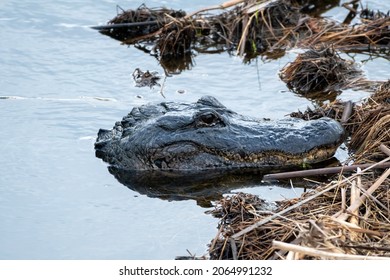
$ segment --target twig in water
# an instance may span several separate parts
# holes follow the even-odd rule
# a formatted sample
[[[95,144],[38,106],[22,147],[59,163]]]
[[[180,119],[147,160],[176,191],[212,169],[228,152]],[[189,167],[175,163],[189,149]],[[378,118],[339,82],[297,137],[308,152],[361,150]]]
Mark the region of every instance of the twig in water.
[[[296,171],[284,172],[272,174],[267,174],[263,176],[263,180],[266,181],[271,180],[286,179],[300,177],[313,176],[330,174],[349,172],[354,171],[358,168],[366,168],[374,165],[370,164],[361,164],[348,166],[332,167],[323,168],[306,170]],[[381,163],[372,168],[378,169],[382,169],[390,167],[390,163]]]

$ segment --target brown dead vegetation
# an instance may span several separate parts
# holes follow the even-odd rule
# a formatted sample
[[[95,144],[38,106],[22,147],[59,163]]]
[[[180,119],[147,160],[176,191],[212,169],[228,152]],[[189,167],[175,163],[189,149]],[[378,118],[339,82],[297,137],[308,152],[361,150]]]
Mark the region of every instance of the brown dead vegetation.
[[[107,25],[94,27],[103,33],[128,44],[134,44],[151,45],[150,51],[157,54],[161,58],[174,55],[181,56],[195,48],[200,52],[206,52],[212,49],[222,51],[235,51],[240,55],[249,59],[262,54],[276,52],[294,47],[307,48],[316,46],[326,43],[336,49],[362,51],[388,46],[390,35],[389,25],[390,17],[384,13],[377,13],[367,10],[362,10],[362,23],[352,26],[338,23],[329,19],[315,17],[319,12],[335,5],[332,1],[323,6],[313,1],[279,0],[258,1],[254,0],[233,0],[188,14],[180,10],[176,11],[164,8],[149,8],[143,5],[136,9],[124,10],[120,8],[117,16],[109,21]],[[210,14],[210,10],[226,10],[219,14]]]
[[[281,79],[286,83],[290,90],[309,97],[318,94],[330,94],[341,91],[343,89],[360,86],[361,87],[365,81],[361,70],[355,65],[353,61],[342,59],[338,53],[333,48],[325,46],[317,49],[311,49],[303,53],[298,55],[294,61],[288,64],[281,70],[280,75]]]
[[[220,218],[218,234],[211,243],[209,251],[211,259],[243,259],[247,260],[272,259],[373,259],[390,257],[390,244],[389,179],[390,169],[379,176],[367,171],[347,177],[341,177],[337,180],[305,193],[300,198],[280,201],[276,210],[262,210],[264,202],[247,194],[237,194],[219,201],[212,214]]]

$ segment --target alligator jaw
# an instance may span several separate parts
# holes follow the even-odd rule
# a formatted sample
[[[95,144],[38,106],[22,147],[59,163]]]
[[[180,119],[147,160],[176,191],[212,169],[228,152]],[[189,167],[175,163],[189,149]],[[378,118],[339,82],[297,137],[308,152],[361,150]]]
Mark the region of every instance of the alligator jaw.
[[[261,169],[268,167],[277,168],[300,167],[310,164],[317,163],[332,158],[339,145],[328,145],[314,148],[303,154],[291,154],[279,151],[262,151],[258,153],[247,154],[243,151],[237,153],[220,151],[188,141],[184,141],[165,146],[160,150],[150,153],[154,155],[149,160],[149,165],[151,169],[158,170],[169,170],[173,171],[184,170],[206,170],[219,168],[220,169],[236,169],[240,168]]]

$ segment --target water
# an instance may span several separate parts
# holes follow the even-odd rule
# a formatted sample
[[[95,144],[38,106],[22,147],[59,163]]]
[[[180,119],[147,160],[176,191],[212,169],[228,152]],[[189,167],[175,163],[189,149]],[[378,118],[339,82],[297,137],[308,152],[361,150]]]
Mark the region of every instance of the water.
[[[164,72],[155,59],[91,30],[89,26],[103,24],[114,16],[116,3],[125,9],[138,7],[141,3],[137,1],[85,1],[73,0],[50,1],[12,0],[0,3],[0,138],[0,259],[171,259],[179,255],[187,255],[186,249],[197,255],[205,254],[209,241],[216,235],[217,220],[204,213],[207,209],[201,207],[193,200],[169,201],[142,195],[123,186],[108,172],[106,164],[94,157],[93,145],[98,128],[110,128],[136,105],[167,100],[194,102],[204,94],[213,95],[228,107],[240,113],[260,117],[279,118],[297,109],[304,110],[311,102],[288,91],[278,77],[278,71],[297,54],[293,52],[274,62],[254,61],[250,64],[243,64],[241,59],[226,54],[197,56],[191,70],[167,78],[164,85],[163,96],[158,88],[151,89],[134,87],[131,75],[135,68]],[[162,6],[190,11],[221,2],[216,0],[190,2],[178,1],[146,1],[149,7]],[[292,190],[271,185],[244,189],[273,200],[294,196]],[[363,65],[365,70],[377,79],[388,79],[389,63],[381,58]],[[360,98],[364,93],[345,92],[346,97]],[[384,8],[382,4],[374,2],[377,8]]]

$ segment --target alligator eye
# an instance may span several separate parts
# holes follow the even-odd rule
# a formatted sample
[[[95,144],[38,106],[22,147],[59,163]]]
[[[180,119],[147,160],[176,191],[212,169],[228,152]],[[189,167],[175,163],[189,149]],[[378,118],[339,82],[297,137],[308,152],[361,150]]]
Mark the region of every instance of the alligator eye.
[[[203,127],[207,126],[205,127],[215,126],[216,124],[223,123],[222,119],[221,118],[218,114],[218,113],[210,111],[206,111],[208,112],[203,112],[197,116],[197,126]]]
[[[200,120],[206,124],[208,124],[209,125],[214,123],[217,119],[217,118],[214,114],[210,113],[206,113],[208,114],[204,114],[200,116]]]

